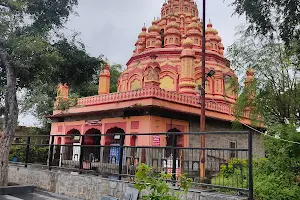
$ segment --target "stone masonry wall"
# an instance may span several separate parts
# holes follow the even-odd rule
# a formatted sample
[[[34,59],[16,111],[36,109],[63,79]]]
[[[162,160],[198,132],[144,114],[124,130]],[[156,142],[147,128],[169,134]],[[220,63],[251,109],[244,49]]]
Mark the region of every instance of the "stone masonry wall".
[[[32,185],[38,188],[59,194],[82,199],[87,200],[100,200],[104,196],[112,196],[120,198],[122,194],[126,189],[128,187],[129,183],[123,181],[119,181],[106,179],[100,177],[89,175],[72,175],[71,173],[59,171],[50,171],[46,169],[37,168],[31,167],[27,168],[11,165],[9,168],[9,181],[12,183],[16,183],[22,185]],[[188,200],[246,200],[247,198],[233,196],[215,193],[203,192],[196,190],[188,193],[187,198],[181,198]]]
[[[214,148],[230,148],[230,142],[236,142],[236,148],[245,149],[249,148],[248,147],[248,135],[225,134],[213,134],[209,135],[210,134],[206,135],[206,147]],[[258,158],[265,157],[265,153],[262,136],[259,134],[255,133],[253,136],[253,154],[254,158]],[[207,128],[206,126],[207,131],[232,131],[231,123],[229,122],[225,122],[211,120],[207,122]],[[200,147],[200,136],[190,136],[190,141],[189,139],[190,147]],[[190,132],[199,132],[200,130],[200,124],[195,122],[190,122]],[[244,157],[246,153],[239,153],[240,157]]]

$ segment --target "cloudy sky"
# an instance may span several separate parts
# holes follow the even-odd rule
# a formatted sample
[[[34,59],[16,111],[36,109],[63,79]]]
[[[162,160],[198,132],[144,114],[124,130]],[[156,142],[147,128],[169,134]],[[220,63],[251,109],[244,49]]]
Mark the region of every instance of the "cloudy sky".
[[[145,23],[148,28],[155,17],[160,17],[160,9],[165,0],[83,0],[79,0],[79,5],[76,9],[77,15],[72,16],[67,25],[66,33],[70,34],[75,31],[79,33],[79,37],[86,46],[87,51],[93,56],[103,55],[109,59],[111,63],[121,63],[124,67],[132,54],[137,37]],[[242,17],[232,16],[233,8],[227,5],[232,1],[230,0],[207,0],[207,19],[210,19],[215,29],[219,30],[219,34],[223,39],[223,41],[225,48],[233,43],[235,35],[235,28],[246,20]],[[22,116],[20,119],[20,124],[29,126],[36,125],[36,120],[31,116]],[[202,0],[196,1],[199,6],[199,12],[202,17]]]

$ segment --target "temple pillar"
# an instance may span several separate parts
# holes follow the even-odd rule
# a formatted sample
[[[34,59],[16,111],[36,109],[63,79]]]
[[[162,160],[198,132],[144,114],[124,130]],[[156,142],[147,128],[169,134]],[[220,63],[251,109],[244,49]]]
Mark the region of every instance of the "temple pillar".
[[[110,70],[109,72],[110,67],[109,64],[106,64],[102,72],[100,73],[99,80],[98,94],[100,95],[105,94],[109,94],[110,92]]]
[[[196,56],[195,55],[195,51],[192,49],[193,45],[193,41],[189,38],[188,38],[183,41],[183,45],[184,49],[181,54],[180,78],[179,83],[179,92],[183,94],[194,95],[196,95],[196,89],[195,91],[196,84],[194,76],[195,74],[195,67],[194,65]]]

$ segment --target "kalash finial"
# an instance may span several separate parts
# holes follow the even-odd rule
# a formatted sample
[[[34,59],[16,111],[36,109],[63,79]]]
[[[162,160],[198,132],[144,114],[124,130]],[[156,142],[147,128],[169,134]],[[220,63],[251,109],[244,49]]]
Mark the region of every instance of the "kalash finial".
[[[109,58],[105,58],[105,62],[104,60],[105,64],[105,67],[103,68],[108,68],[109,70],[110,66],[110,63],[108,59]]]

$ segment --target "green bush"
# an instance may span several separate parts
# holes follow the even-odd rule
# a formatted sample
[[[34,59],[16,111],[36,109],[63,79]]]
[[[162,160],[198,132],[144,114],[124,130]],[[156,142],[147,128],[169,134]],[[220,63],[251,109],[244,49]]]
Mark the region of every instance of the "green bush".
[[[179,186],[179,192],[175,192],[175,191],[170,189],[170,185],[167,182],[171,180],[172,175],[164,173],[164,172],[157,174],[151,168],[144,164],[141,164],[138,168],[135,178],[136,183],[135,184],[135,188],[139,190],[139,192],[146,189],[149,191],[149,195],[143,196],[143,200],[181,200],[180,195],[182,195],[182,189],[184,192],[186,195],[191,184],[191,179],[186,178],[184,175],[181,175],[178,182]]]
[[[221,165],[220,170],[220,174],[214,178],[212,180],[212,184],[216,185],[233,187],[246,188],[248,187],[248,164],[247,160],[246,160],[234,158],[227,163],[228,164]],[[228,191],[226,190],[221,190],[224,191]]]
[[[47,147],[40,147],[30,146],[29,156],[28,159],[28,163],[39,163],[43,164],[47,163],[48,156],[48,152],[49,148]],[[12,146],[10,149],[10,151],[9,158],[11,162],[15,156],[18,160],[18,162],[25,162],[25,158],[26,146]]]
[[[254,195],[256,200],[300,200],[300,187],[296,180],[295,174],[290,170],[284,170],[287,163],[281,163],[282,170],[279,166],[276,166],[280,163],[274,164],[274,160],[264,158],[262,159],[256,159],[253,161],[254,187]],[[220,174],[212,180],[212,184],[225,186],[236,187],[236,183],[238,182],[240,186],[243,184],[243,188],[248,188],[248,171],[247,160],[242,160],[234,159],[228,162],[228,168],[225,164],[221,166]],[[243,164],[243,170],[239,169],[235,164]],[[227,192],[229,190],[221,189],[221,191]],[[282,157],[282,161],[286,159]]]

